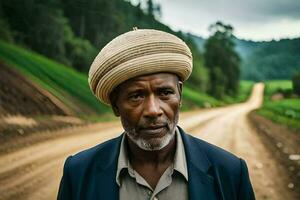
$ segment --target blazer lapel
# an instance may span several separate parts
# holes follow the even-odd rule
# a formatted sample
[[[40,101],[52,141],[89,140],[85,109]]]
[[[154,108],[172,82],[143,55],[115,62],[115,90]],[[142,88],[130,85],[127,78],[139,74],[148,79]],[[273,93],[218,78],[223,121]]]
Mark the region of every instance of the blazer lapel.
[[[117,170],[110,167],[105,170],[102,170],[97,173],[95,179],[96,182],[95,187],[97,187],[95,191],[96,195],[97,193],[95,200],[97,199],[97,200],[101,199],[102,200],[118,200],[119,198],[119,188],[117,184],[116,183],[116,174],[115,171]]]
[[[213,176],[209,173],[212,166],[205,153],[199,146],[199,143],[195,139],[188,135],[179,127],[178,127],[180,131],[183,141],[185,149],[187,162],[188,172],[189,199],[192,200],[204,199],[207,200],[219,200],[217,190],[216,184]]]
[[[121,141],[122,135],[120,137],[116,138],[116,139],[115,143],[105,150],[106,154],[104,155],[99,155],[98,162],[96,165],[95,186],[95,191],[96,197],[91,199],[100,200],[98,199],[105,200],[118,200],[119,198],[119,187],[116,182],[117,160],[118,158]]]

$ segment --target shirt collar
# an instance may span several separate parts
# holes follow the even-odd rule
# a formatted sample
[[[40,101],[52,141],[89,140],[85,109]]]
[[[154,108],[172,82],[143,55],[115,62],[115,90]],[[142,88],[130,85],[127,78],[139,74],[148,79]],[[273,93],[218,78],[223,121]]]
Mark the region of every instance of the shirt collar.
[[[176,148],[173,166],[174,166],[174,170],[175,170],[182,174],[188,182],[188,175],[186,159],[185,151],[181,135],[178,129],[176,127],[175,131],[176,141]],[[122,138],[118,160],[116,177],[116,181],[119,186],[120,186],[120,176],[122,169],[128,169],[129,174],[132,170],[133,170],[129,162],[126,145],[125,140],[125,133],[124,133]]]

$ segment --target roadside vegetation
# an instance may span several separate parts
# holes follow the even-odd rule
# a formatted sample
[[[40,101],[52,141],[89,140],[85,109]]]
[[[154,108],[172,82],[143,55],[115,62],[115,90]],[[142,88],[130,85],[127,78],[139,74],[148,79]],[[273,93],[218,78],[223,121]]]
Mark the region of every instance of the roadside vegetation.
[[[257,113],[277,123],[283,124],[289,128],[300,130],[300,100],[293,92],[292,81],[286,80],[277,80],[275,81],[269,81],[265,82],[266,85],[265,90],[264,103],[261,109],[258,110]]]

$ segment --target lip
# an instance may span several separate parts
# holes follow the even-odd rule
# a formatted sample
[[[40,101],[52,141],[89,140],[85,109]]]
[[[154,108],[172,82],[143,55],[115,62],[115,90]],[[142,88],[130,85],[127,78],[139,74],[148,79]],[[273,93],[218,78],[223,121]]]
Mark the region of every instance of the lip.
[[[164,133],[165,129],[166,131],[166,126],[164,125],[156,125],[154,126],[149,126],[141,128],[140,131],[145,134],[150,135],[160,135],[160,134]]]
[[[165,127],[165,125],[151,125],[153,126],[149,126],[141,128],[143,131],[143,129],[150,130],[157,129]]]

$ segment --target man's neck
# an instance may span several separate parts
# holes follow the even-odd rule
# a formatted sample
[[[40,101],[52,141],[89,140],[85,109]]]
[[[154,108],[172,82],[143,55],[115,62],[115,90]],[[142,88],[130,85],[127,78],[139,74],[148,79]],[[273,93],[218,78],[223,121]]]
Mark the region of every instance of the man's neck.
[[[173,163],[176,149],[176,137],[174,136],[168,145],[160,150],[154,151],[148,151],[144,150],[139,147],[128,138],[127,139],[128,153],[128,157],[133,168],[136,171],[143,177],[152,188],[155,188],[158,182],[162,175],[169,166]]]
[[[130,161],[133,166],[138,165],[150,165],[157,166],[157,167],[162,164],[164,165],[166,164],[170,164],[173,162],[176,148],[176,137],[175,135],[167,146],[159,150],[151,151],[147,151],[140,148],[127,137],[128,156]]]

